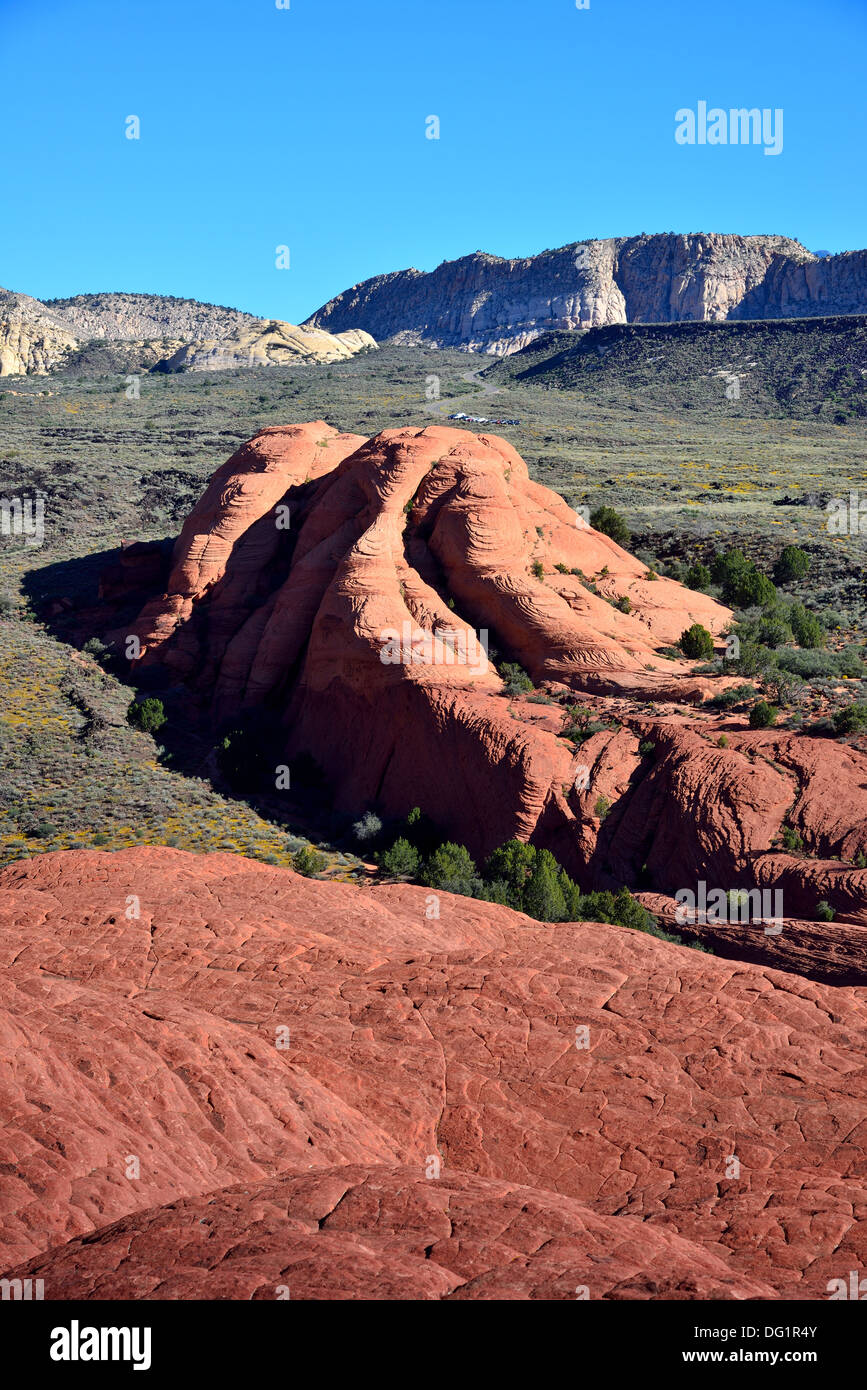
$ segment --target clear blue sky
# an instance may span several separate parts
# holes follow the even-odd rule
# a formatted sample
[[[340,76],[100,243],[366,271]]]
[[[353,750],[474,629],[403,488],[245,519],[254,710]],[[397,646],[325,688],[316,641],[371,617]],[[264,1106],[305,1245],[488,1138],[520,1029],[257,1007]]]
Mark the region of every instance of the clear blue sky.
[[[5,208],[0,224],[0,284],[41,298],[120,288],[195,297],[298,322],[331,296],[369,275],[413,265],[425,269],[476,249],[521,256],[583,238],[675,230],[788,234],[814,249],[842,250],[865,246],[865,72],[867,68],[867,0],[721,0],[592,0],[588,11],[566,0],[297,0],[285,11],[268,0],[0,0],[0,69],[3,75],[2,191]],[[710,105],[784,108],[784,150],[777,158],[752,147],[680,147],[674,142],[674,112],[703,100]],[[291,269],[275,269],[275,247],[290,245]],[[141,118],[141,140],[124,138],[128,115]],[[424,138],[428,115],[441,118],[440,141]]]

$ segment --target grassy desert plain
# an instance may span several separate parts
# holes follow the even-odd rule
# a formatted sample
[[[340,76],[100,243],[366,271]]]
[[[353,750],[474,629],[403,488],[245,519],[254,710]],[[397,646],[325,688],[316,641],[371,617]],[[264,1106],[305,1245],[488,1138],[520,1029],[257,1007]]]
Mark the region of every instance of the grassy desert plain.
[[[352,877],[362,865],[351,837],[336,836],[321,808],[289,817],[266,797],[235,797],[220,777],[211,746],[193,734],[155,739],[130,727],[125,716],[132,694],[95,640],[82,647],[68,640],[121,542],[174,536],[213,470],[262,427],[315,419],[367,436],[385,428],[434,424],[456,411],[519,422],[457,425],[504,436],[526,460],[531,476],[578,506],[614,508],[632,533],[627,546],[657,571],[678,577],[691,565],[737,546],[769,577],[784,545],[798,545],[810,558],[806,576],[781,585],[774,604],[742,614],[746,678],[764,677],[785,721],[804,728],[867,696],[865,628],[867,521],[867,319],[775,323],[632,326],[548,336],[502,362],[455,351],[388,346],[336,364],[169,375],[139,371],[134,352],[99,345],[81,351],[65,374],[0,380],[0,497],[45,498],[45,537],[39,548],[14,535],[0,536],[0,753],[7,775],[0,792],[0,863],[53,849],[166,842],[191,850],[229,849],[281,865],[311,842],[327,853],[329,873]],[[785,617],[793,600],[819,616],[823,636],[813,648],[795,647]],[[855,493],[865,502],[862,535],[855,516],[844,534],[829,531],[827,504]]]

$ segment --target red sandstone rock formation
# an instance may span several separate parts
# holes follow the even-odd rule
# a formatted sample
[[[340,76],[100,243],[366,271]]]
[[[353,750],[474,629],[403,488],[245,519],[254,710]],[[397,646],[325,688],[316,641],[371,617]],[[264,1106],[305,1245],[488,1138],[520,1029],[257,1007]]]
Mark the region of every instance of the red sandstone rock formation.
[[[695,621],[720,637],[732,615],[714,600],[649,572],[611,539],[587,527],[558,495],[530,480],[520,455],[503,439],[445,427],[391,429],[366,442],[316,422],[262,431],[219,469],[181,531],[165,591],[150,598],[129,630],[140,640],[143,666],[161,666],[185,683],[213,726],[242,714],[276,713],[286,732],[274,744],[274,764],[310,753],[325,772],[339,812],[357,814],[369,807],[399,817],[418,804],[452,837],[481,857],[514,835],[548,847],[585,888],[644,885],[669,896],[704,879],[710,888],[784,887],[788,915],[809,920],[826,897],[843,923],[867,925],[867,874],[853,863],[867,848],[867,757],[855,749],[782,731],[753,732],[734,719],[693,708],[721,683],[661,654]],[[619,728],[596,734],[578,748],[562,737],[563,708],[504,697],[502,679],[477,647],[477,630],[551,692],[566,692]],[[779,853],[784,823],[803,836],[804,855]],[[595,813],[601,797],[610,809],[604,819]],[[629,613],[613,606],[628,597]],[[723,728],[730,746],[717,746]]]
[[[195,671],[201,658],[229,664],[222,701],[262,699],[279,683],[302,645],[315,642],[314,623],[340,625],[349,645],[365,638],[371,651],[356,658],[379,665],[386,627],[465,629],[457,613],[490,625],[536,678],[564,679],[579,688],[696,698],[708,686],[688,677],[688,664],[661,660],[656,653],[696,620],[720,633],[731,613],[708,597],[667,580],[647,579],[647,567],[579,519],[558,495],[531,481],[521,456],[504,440],[439,426],[386,431],[369,441],[338,433],[321,422],[262,431],[217,471],[179,536],[166,593],[145,607],[134,629],[147,654],[185,672]],[[289,574],[271,588],[262,614],[263,585],[269,567],[287,558],[287,528],[279,528],[275,508],[295,504]],[[556,572],[556,563],[604,578],[608,598],[629,597],[633,612],[621,613],[571,575]],[[425,679],[455,686],[479,682],[475,671],[442,657]],[[207,600],[199,632],[183,631],[194,607]],[[239,627],[238,605],[255,612],[249,631]],[[214,631],[238,639],[214,655]],[[501,685],[494,675],[483,687],[497,692]],[[456,611],[448,609],[442,592],[453,599]],[[532,572],[541,563],[544,579]],[[300,490],[315,479],[319,487]]]
[[[144,849],[46,854],[0,872],[0,958],[7,987],[2,1002],[0,1267],[45,1280],[45,1298],[274,1298],[285,1285],[293,1298],[573,1298],[582,1284],[593,1298],[827,1298],[827,1282],[865,1264],[866,989],[817,984],[773,969],[717,959],[624,928],[586,923],[545,925],[493,905],[440,893],[436,918],[425,890],[404,885],[369,889],[310,880],[235,856]]]

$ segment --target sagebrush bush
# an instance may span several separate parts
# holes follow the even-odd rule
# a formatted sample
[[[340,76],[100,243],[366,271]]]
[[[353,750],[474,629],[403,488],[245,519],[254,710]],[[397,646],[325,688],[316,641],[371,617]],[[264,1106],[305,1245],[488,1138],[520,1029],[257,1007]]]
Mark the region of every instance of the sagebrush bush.
[[[376,839],[382,831],[383,824],[380,818],[372,811],[368,810],[360,819],[353,824],[353,834],[357,840],[364,842]]]
[[[516,663],[502,662],[498,669],[504,684],[505,692],[509,695],[516,695],[533,690],[533,682],[521,666]]]
[[[294,869],[300,874],[307,877],[313,877],[323,872],[327,867],[328,861],[326,856],[311,847],[305,847],[293,855],[292,860]]]

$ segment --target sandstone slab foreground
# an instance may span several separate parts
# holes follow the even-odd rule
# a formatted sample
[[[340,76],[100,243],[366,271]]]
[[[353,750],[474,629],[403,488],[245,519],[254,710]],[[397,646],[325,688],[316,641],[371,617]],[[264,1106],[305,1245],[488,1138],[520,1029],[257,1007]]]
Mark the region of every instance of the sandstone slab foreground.
[[[0,1245],[4,1272],[43,1277],[46,1298],[273,1298],[284,1284],[295,1298],[574,1298],[580,1285],[590,1298],[827,1298],[827,1283],[865,1265],[867,1070],[864,1058],[867,989],[819,984],[771,968],[718,959],[613,925],[540,923],[497,906],[440,893],[434,918],[425,889],[318,882],[228,854],[197,856],[166,848],[46,854],[0,873],[0,963],[8,984],[0,1010],[2,1104]]]

